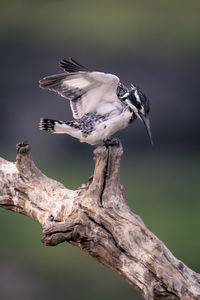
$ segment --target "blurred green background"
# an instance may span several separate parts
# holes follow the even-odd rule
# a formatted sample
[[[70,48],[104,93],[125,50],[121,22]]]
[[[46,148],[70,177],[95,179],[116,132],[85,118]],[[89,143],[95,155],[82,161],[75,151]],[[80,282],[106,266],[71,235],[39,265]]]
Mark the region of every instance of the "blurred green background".
[[[64,120],[72,118],[68,103],[55,94],[38,89],[38,80],[44,76],[61,72],[57,66],[59,60],[70,56],[91,69],[113,73],[119,76],[122,82],[128,86],[132,82],[138,84],[151,100],[151,121],[155,144],[151,147],[142,124],[138,121],[117,135],[122,140],[124,151],[121,167],[121,179],[127,199],[133,211],[141,216],[147,227],[161,239],[176,257],[196,271],[200,273],[200,241],[199,234],[200,218],[199,184],[200,174],[200,117],[199,85],[200,31],[200,1],[162,1],[158,0],[140,1],[106,1],[21,0],[16,1],[0,1],[0,19],[1,105],[0,156],[15,161],[15,143],[27,139],[32,147],[32,156],[38,167],[46,174],[74,189],[86,182],[93,171],[92,147],[80,143],[68,135],[55,136],[38,131],[38,121],[41,116]],[[0,299],[61,299],[143,299],[125,281],[112,271],[99,264],[82,251],[64,243],[56,247],[46,247],[41,244],[42,233],[40,226],[26,217],[0,209],[0,284],[1,290]]]

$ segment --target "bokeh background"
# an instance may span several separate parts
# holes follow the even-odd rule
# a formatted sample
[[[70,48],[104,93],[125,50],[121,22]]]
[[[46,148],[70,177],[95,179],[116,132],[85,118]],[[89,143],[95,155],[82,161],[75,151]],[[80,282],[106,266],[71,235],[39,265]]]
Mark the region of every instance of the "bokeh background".
[[[38,123],[40,116],[64,120],[71,120],[71,114],[68,103],[54,93],[38,89],[38,80],[45,76],[61,72],[58,66],[59,59],[71,57],[93,70],[109,72],[120,76],[122,82],[127,85],[133,82],[139,85],[151,100],[151,122],[155,145],[151,146],[143,125],[138,121],[117,135],[122,140],[124,151],[121,167],[121,179],[128,202],[135,213],[141,216],[145,223],[167,246],[173,254],[194,270],[200,273],[200,203],[199,199],[200,185],[200,102],[199,98],[200,64],[200,1],[181,1],[139,0],[111,1],[17,0],[0,0],[0,63],[1,73],[0,121],[0,156],[15,161],[15,143],[28,139],[32,147],[32,157],[39,168],[49,176],[58,180],[73,189],[86,182],[93,171],[92,147],[78,142],[68,135],[52,135],[38,130]],[[43,246],[40,241],[42,237],[41,228],[29,218],[0,209],[0,299],[69,299],[75,300],[80,299],[143,299],[125,281],[112,271],[99,264],[85,253],[66,243],[53,248]]]

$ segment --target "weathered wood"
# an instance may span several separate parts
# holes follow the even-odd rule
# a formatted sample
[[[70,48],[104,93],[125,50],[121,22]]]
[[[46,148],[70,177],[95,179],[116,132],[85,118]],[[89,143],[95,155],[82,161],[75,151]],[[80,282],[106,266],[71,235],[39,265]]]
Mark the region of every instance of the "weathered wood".
[[[99,146],[94,152],[95,167],[93,176],[88,183],[77,190],[69,190],[60,183],[45,176],[35,165],[30,156],[30,148],[27,142],[17,145],[17,156],[16,163],[10,162],[0,158],[0,207],[24,214],[32,218],[42,226],[44,235],[42,242],[46,245],[54,246],[66,241],[86,251],[101,263],[116,271],[141,293],[145,299],[164,299],[179,300],[200,299],[200,276],[174,257],[161,241],[147,229],[140,217],[131,212],[123,195],[123,189],[120,183],[120,160],[123,152],[121,144],[107,147]]]

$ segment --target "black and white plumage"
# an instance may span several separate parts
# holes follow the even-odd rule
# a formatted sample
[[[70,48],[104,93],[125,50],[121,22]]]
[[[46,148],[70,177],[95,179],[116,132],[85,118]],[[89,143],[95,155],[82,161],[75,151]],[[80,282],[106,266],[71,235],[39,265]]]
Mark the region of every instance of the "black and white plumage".
[[[56,92],[65,98],[69,100],[73,115],[74,120],[70,121],[61,121],[42,118],[40,121],[40,129],[50,131],[53,133],[66,133],[80,140],[89,144],[94,145],[107,140],[116,132],[127,127],[134,119],[138,118],[144,122],[151,141],[152,143],[152,139],[148,117],[149,109],[149,100],[141,90],[133,85],[128,89],[122,84],[117,76],[101,72],[96,72],[90,71],[72,59],[60,61],[60,65],[65,71],[65,73],[49,76],[39,81],[40,87],[46,89]]]

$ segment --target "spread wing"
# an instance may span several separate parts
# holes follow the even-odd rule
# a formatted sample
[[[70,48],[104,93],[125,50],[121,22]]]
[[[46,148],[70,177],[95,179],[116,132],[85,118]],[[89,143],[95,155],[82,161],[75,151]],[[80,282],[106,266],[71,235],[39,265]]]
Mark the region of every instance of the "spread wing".
[[[85,68],[80,65],[76,63],[75,69],[71,70],[71,64],[69,68],[65,66],[66,73],[55,75],[49,76],[39,81],[40,87],[46,89],[56,92],[66,99],[70,100],[71,108],[73,113],[73,117],[77,119],[81,118],[84,114],[91,112],[103,113],[104,114],[109,112],[113,110],[113,104],[120,101],[117,96],[117,88],[119,83],[119,79],[117,76],[100,72],[93,72],[79,71],[78,72],[76,68]]]

